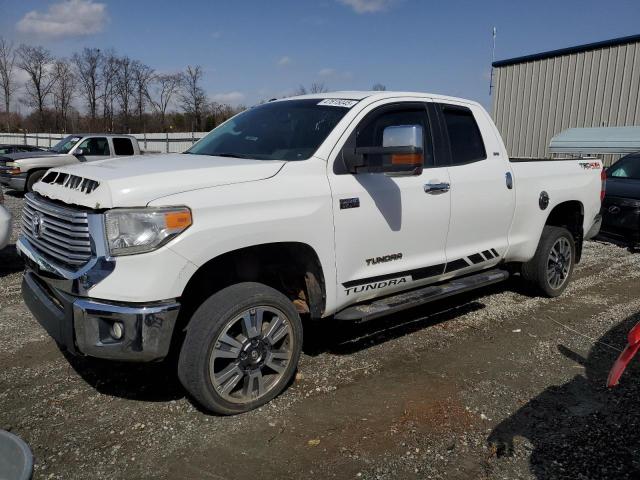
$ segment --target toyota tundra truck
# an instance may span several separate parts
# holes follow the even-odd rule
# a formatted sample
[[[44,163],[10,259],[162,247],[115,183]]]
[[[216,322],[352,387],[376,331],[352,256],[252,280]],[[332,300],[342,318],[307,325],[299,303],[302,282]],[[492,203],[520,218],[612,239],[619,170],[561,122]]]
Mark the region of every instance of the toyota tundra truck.
[[[25,303],[49,334],[71,354],[127,361],[157,361],[176,351],[178,376],[188,393],[207,410],[223,415],[244,412],[270,401],[285,389],[297,368],[303,340],[303,323],[330,328],[338,322],[361,322],[505,280],[512,273],[520,274],[543,295],[554,297],[563,293],[581,256],[583,242],[597,233],[603,188],[602,163],[597,160],[510,160],[500,135],[486,111],[476,102],[432,94],[389,92],[339,92],[277,100],[253,107],[220,125],[182,154],[122,158],[51,169],[27,195],[17,247],[26,264],[22,287]]]

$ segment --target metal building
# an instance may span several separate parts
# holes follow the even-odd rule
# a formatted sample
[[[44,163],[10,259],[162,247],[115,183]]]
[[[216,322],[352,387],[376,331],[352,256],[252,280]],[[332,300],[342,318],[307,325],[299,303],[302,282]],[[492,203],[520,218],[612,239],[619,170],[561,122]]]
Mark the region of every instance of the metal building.
[[[493,118],[505,141],[509,155],[519,157],[543,157],[549,155],[548,149],[549,141],[556,134],[570,127],[640,126],[640,34],[605,41],[493,62]]]

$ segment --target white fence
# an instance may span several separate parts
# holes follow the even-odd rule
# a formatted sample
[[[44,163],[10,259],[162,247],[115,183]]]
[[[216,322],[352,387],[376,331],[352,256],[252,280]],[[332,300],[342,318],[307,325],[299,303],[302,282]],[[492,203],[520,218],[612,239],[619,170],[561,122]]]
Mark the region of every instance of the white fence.
[[[207,134],[207,132],[184,132],[182,133],[152,133],[130,134],[138,140],[141,150],[150,153],[180,153],[185,151],[198,140]],[[66,136],[65,134],[49,133],[4,133],[0,132],[0,144],[19,144],[36,146],[48,148],[54,145],[60,140]]]

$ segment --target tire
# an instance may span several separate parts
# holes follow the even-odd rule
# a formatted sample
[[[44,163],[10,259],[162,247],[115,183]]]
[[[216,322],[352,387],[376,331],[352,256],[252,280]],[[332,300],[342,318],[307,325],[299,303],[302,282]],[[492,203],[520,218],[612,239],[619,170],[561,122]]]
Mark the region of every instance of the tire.
[[[548,297],[557,297],[563,293],[570,281],[574,269],[576,254],[575,242],[571,233],[566,228],[551,226],[545,226],[534,256],[530,261],[523,264],[521,271],[523,278],[536,288],[539,292]]]
[[[28,176],[25,188],[26,192],[29,193],[33,191],[33,187],[35,183],[39,181],[45,174],[47,170],[39,170],[32,173]]]
[[[280,292],[263,284],[247,282],[228,287],[210,296],[194,313],[189,323],[178,361],[178,375],[182,384],[195,400],[207,410],[221,415],[232,415],[252,410],[272,400],[288,386],[296,370],[301,352],[303,333],[301,320],[291,301]]]

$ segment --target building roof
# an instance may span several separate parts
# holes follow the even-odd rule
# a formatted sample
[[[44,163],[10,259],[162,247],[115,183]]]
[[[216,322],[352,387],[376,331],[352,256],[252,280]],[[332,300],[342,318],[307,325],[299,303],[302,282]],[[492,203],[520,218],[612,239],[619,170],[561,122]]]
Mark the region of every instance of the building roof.
[[[563,131],[552,138],[549,146],[552,153],[609,154],[619,154],[640,152],[640,126],[631,126],[627,127],[606,127],[584,128],[572,128]]]
[[[549,51],[501,60],[492,63],[492,67],[500,67],[544,59],[565,55],[583,52],[598,49],[627,44],[632,43],[640,42],[640,34],[623,37],[620,37],[608,40],[602,41]]]

